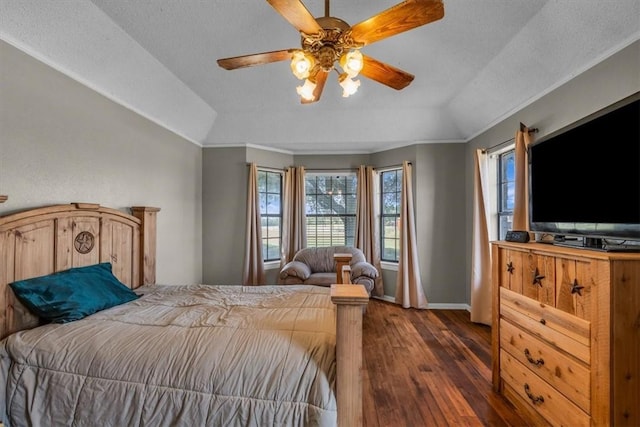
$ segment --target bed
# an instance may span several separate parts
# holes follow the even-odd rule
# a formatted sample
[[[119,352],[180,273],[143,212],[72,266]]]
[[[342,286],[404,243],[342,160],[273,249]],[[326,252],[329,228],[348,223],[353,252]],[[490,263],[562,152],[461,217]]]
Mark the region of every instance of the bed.
[[[177,425],[248,426],[281,425],[356,426],[362,424],[362,313],[369,296],[361,285],[344,284],[325,287],[302,285],[270,286],[208,285],[200,284],[173,286],[155,284],[156,207],[132,207],[131,215],[95,204],[77,203],[39,208],[0,217],[0,408],[6,425]],[[136,298],[64,323],[44,323],[15,296],[41,278],[97,269],[108,272]]]

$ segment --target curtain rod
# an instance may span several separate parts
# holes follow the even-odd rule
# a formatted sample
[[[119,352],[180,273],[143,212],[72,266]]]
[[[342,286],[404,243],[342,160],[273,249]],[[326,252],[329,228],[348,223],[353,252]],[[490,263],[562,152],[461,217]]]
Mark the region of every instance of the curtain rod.
[[[322,172],[341,171],[356,171],[360,168],[358,167],[354,167],[356,168],[333,168],[311,169],[305,169],[308,171]],[[396,164],[398,165],[393,165],[376,167],[372,168],[375,170],[382,169],[390,169],[401,168],[403,164]],[[411,165],[413,163],[411,162],[407,162]]]
[[[318,172],[333,172],[335,171],[340,172],[340,171],[344,172],[357,171],[359,167],[351,168],[330,168],[312,169],[308,169],[307,170],[305,166],[305,170],[309,171]],[[391,169],[400,168],[404,165],[400,164],[396,164],[398,165],[393,165],[377,167],[374,167],[374,170],[383,169]],[[258,169],[277,172],[281,172],[289,167],[281,169],[259,166],[258,164]],[[251,163],[247,163],[247,166],[251,166]],[[407,162],[411,165],[412,165],[412,162]]]
[[[258,169],[271,172],[277,172],[282,173],[283,171],[283,169],[273,168],[269,167],[265,167],[258,165],[257,164]],[[252,163],[246,163],[247,167],[250,167]]]
[[[403,164],[397,164],[395,165],[384,166],[378,167],[374,167],[374,170],[389,169],[395,169],[402,168]],[[409,165],[412,165],[412,162],[408,162]]]
[[[485,148],[481,149],[485,152],[492,150],[498,147],[514,141],[516,139],[513,137],[506,140],[504,141],[496,144],[492,146]],[[526,128],[529,134],[533,133],[537,133],[539,131],[538,128],[529,128],[521,122],[520,121],[519,127],[519,131],[524,132]]]

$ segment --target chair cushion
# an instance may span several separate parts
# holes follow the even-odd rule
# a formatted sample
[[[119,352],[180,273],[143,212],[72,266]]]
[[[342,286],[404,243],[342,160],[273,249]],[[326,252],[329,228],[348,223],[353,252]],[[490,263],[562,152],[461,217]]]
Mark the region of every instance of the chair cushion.
[[[331,273],[327,273],[321,272],[323,273],[313,273],[309,278],[305,280],[304,284],[324,286],[329,286],[332,284],[336,283],[336,272]]]

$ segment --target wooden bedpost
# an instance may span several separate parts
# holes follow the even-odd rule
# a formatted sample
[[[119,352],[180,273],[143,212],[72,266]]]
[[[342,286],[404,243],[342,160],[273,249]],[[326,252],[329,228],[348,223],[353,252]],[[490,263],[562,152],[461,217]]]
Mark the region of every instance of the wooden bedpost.
[[[369,296],[363,285],[345,284],[332,284],[331,289],[331,299],[337,306],[336,357],[337,368],[336,391],[338,422],[338,427],[357,427],[363,424],[362,370],[362,321],[364,308],[369,300]]]
[[[348,264],[342,266],[341,276],[341,280],[339,280],[340,284],[351,284],[351,269],[349,265]],[[338,277],[340,278],[340,274]]]
[[[131,208],[132,214],[141,221],[140,235],[141,251],[140,250],[141,257],[140,282],[142,286],[156,283],[156,279],[155,275],[156,269],[156,234],[157,214],[160,210],[160,208],[153,207],[135,206]]]
[[[352,258],[352,254],[348,253],[334,253],[334,259],[336,263],[337,284],[343,284],[351,282],[347,282],[343,281],[342,275],[344,266],[349,266],[350,262]]]

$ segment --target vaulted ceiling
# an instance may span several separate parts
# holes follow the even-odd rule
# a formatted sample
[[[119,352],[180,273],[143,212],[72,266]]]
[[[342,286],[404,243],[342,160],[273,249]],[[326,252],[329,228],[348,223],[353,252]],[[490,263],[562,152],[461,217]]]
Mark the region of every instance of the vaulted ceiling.
[[[359,91],[349,98],[342,98],[336,74],[330,74],[320,101],[302,106],[295,89],[301,83],[292,74],[287,61],[229,71],[215,64],[218,58],[300,47],[300,34],[266,0],[55,0],[1,0],[0,5],[0,38],[69,76],[197,144],[204,146],[252,145],[298,153],[368,153],[418,142],[464,142],[640,38],[640,0],[444,0],[445,15],[442,19],[364,47],[365,54],[415,75],[413,82],[400,92],[363,77]],[[401,0],[333,0],[330,4],[331,15],[354,25],[396,4]],[[325,0],[302,0],[316,18],[325,15]]]

